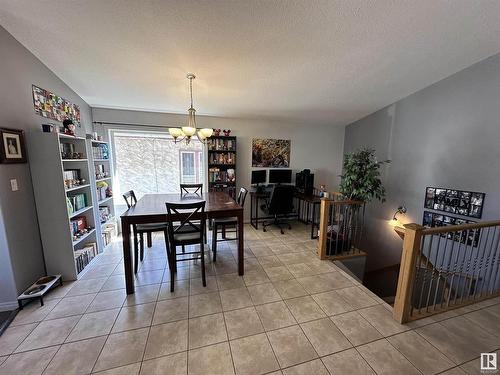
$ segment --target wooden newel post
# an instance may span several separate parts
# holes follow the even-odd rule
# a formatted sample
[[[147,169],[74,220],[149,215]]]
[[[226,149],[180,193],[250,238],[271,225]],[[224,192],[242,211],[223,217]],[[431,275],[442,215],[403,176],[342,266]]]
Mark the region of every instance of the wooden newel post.
[[[413,223],[404,225],[405,230],[403,247],[396,296],[394,306],[394,319],[401,323],[405,323],[409,321],[412,301],[412,293],[415,274],[416,255],[418,254],[421,244],[423,226]]]
[[[326,259],[326,247],[327,239],[328,223],[329,209],[330,205],[328,199],[322,199],[320,206],[320,217],[319,232],[318,249],[317,253],[318,253],[319,258],[323,260]]]

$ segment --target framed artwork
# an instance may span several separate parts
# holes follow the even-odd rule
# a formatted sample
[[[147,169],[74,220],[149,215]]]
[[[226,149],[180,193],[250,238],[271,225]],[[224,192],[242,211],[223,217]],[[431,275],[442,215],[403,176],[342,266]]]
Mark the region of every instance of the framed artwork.
[[[290,156],[291,142],[290,140],[270,139],[252,139],[252,167],[259,167],[282,168],[289,168],[290,164]]]
[[[485,193],[465,191],[450,189],[431,187],[427,187],[424,204],[425,208],[476,218],[481,218],[482,214],[485,196]]]
[[[426,227],[440,227],[452,225],[457,225],[475,223],[475,221],[458,218],[447,215],[428,211],[424,211],[422,225]],[[440,237],[451,239],[466,245],[476,247],[478,246],[480,238],[481,228],[476,230],[473,230],[443,233]]]
[[[32,86],[34,109],[35,113],[41,116],[61,122],[67,119],[72,120],[79,127],[81,119],[79,106],[49,91],[33,85]]]
[[[25,146],[24,141],[24,133],[22,130],[18,130],[5,128],[0,128],[1,147],[0,148],[0,163],[25,163],[27,162]]]

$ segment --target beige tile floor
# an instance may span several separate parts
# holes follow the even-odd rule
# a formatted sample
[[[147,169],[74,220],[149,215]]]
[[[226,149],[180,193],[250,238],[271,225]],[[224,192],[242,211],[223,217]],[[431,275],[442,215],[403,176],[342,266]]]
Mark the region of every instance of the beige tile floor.
[[[309,228],[297,223],[284,236],[274,230],[264,233],[247,226],[245,234],[245,277],[237,276],[235,242],[220,243],[216,264],[207,259],[207,288],[202,287],[199,263],[179,263],[174,293],[170,293],[170,279],[166,261],[163,238],[159,235],[155,237],[153,247],[147,250],[136,279],[136,294],[125,294],[121,245],[117,241],[96,259],[79,281],[66,283],[49,293],[44,308],[33,302],[20,312],[10,327],[0,338],[0,375],[27,374],[84,374],[97,373],[102,375],[199,374],[287,374],[455,374],[480,374],[478,358],[481,352],[497,351],[500,347],[500,298],[402,326],[393,320],[391,308],[331,262],[320,262],[315,255],[316,241],[309,239]]]

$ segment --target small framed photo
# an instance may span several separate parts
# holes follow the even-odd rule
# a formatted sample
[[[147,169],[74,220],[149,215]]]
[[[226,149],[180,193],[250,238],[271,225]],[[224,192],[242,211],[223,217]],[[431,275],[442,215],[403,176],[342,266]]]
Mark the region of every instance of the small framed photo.
[[[24,141],[24,132],[20,130],[4,128],[0,128],[1,147],[0,148],[0,163],[26,163],[27,161],[25,146]]]

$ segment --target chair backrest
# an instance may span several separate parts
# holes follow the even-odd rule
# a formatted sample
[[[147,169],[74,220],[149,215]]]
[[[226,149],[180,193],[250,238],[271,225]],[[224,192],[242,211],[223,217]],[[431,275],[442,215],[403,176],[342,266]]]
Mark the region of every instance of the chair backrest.
[[[190,194],[192,194],[201,195],[203,190],[203,184],[180,184],[181,195]]]
[[[245,202],[247,194],[248,194],[248,190],[246,188],[242,187],[241,187],[238,194],[236,202],[241,206],[244,207]]]
[[[123,198],[124,198],[128,208],[134,207],[137,202],[137,200],[135,194],[133,190],[131,190],[123,194]]]
[[[269,213],[273,215],[276,214],[287,214],[293,212],[293,202],[295,187],[291,185],[278,185],[274,187],[273,191],[269,205]]]
[[[172,243],[174,242],[174,234],[183,232],[200,233],[200,240],[203,241],[203,235],[204,237],[206,219],[205,212],[205,201],[199,201],[201,202],[185,203],[166,203],[167,215],[167,222],[169,238]]]

